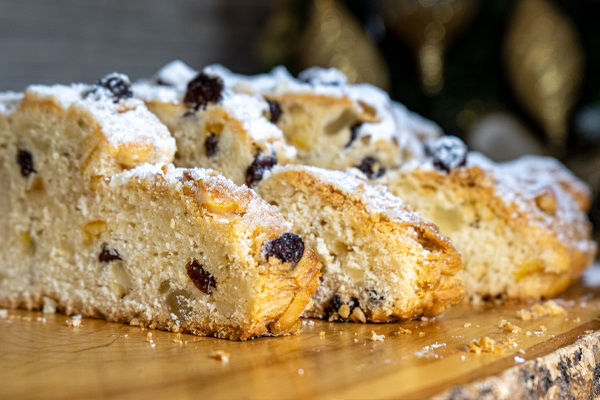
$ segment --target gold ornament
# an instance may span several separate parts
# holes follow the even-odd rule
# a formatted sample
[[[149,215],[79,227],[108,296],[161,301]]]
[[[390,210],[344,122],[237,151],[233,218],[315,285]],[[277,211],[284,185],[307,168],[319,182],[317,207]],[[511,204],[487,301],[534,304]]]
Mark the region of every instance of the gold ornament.
[[[431,95],[438,94],[443,87],[444,81],[443,77],[444,55],[449,43],[471,19],[478,6],[477,0],[378,0],[378,4],[387,26],[404,40],[413,50],[417,55],[422,82],[425,92]]]
[[[564,148],[567,136],[567,122],[568,114],[577,97],[581,81],[583,64],[583,56],[574,27],[553,4],[546,0],[522,0],[517,6],[508,30],[504,46],[504,58],[510,82],[517,98],[532,116],[541,123],[555,151]]]
[[[303,67],[317,66],[326,67],[334,67],[344,72],[351,83],[367,82],[385,89],[389,88],[389,76],[383,58],[374,43],[367,35],[357,20],[335,0],[315,0],[307,28],[303,35],[299,54],[300,62]]]

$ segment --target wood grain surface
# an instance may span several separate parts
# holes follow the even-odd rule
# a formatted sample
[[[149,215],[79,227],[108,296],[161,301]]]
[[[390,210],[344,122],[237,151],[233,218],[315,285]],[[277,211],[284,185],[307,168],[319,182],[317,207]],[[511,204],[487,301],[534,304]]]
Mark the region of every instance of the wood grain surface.
[[[525,321],[516,316],[519,309],[529,309],[529,305],[460,305],[435,320],[410,322],[399,324],[346,324],[304,320],[302,335],[281,338],[265,338],[244,342],[235,342],[155,331],[90,319],[83,319],[78,327],[68,326],[71,318],[64,315],[10,310],[0,320],[0,399],[125,398],[130,399],[159,397],[166,398],[420,398],[437,395],[441,398],[498,398],[503,392],[508,399],[519,388],[533,399],[542,396],[553,398],[561,393],[583,398],[591,398],[600,378],[600,287],[583,283],[572,288],[557,301],[568,311],[567,315],[546,317]],[[502,353],[472,353],[465,350],[467,343],[486,335],[499,342],[512,338],[516,344],[507,346]],[[497,325],[504,319],[522,328],[519,333],[507,333]],[[219,361],[214,353],[219,350],[229,355],[229,362]]]

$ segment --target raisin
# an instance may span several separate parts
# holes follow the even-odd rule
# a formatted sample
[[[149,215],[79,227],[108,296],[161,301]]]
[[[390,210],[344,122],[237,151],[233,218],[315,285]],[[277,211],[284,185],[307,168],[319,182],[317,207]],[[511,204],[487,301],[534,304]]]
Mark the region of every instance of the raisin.
[[[362,122],[358,122],[350,126],[350,134],[351,132],[350,138],[348,142],[345,146],[345,148],[346,148],[350,147],[357,137],[359,132],[358,131],[362,124]]]
[[[434,141],[429,143],[425,146],[426,154],[433,158],[433,167],[435,168],[449,173],[451,169],[461,167],[465,165],[468,151],[467,147],[462,140],[454,136],[444,136]]]
[[[268,105],[269,107],[270,121],[275,124],[278,122],[283,112],[278,102],[270,100],[267,100]]]
[[[122,260],[122,258],[117,250],[108,247],[107,243],[103,243],[102,245],[102,249],[98,257],[98,258],[100,262],[106,262],[106,263],[118,260]]]
[[[201,264],[199,264],[197,260],[194,259],[186,264],[186,270],[188,275],[194,284],[199,290],[208,295],[212,294],[213,290],[216,289],[216,282],[214,278],[211,274],[204,270]]]
[[[215,133],[211,133],[206,139],[204,144],[207,157],[211,157],[215,155],[218,151],[218,137]]]
[[[385,173],[385,169],[378,160],[370,156],[366,156],[356,167],[366,175],[370,179],[375,179],[381,177]]]
[[[284,262],[296,263],[300,261],[304,252],[304,244],[301,238],[297,234],[291,233],[284,233],[278,238],[266,242],[263,247],[264,252],[267,258],[271,257],[275,257]]]
[[[207,105],[209,103],[213,102],[215,103],[220,101],[222,97],[222,92],[224,88],[224,84],[221,78],[217,76],[210,76],[202,72],[188,83],[186,93],[184,98],[184,102],[192,107],[196,110]]]
[[[333,296],[329,303],[329,307],[334,311],[337,312],[342,305],[343,303],[340,295],[338,294],[337,294]]]
[[[113,97],[113,102],[116,103],[123,99],[129,98],[133,97],[133,92],[131,88],[131,84],[127,76],[117,73],[111,73],[98,80],[97,85],[98,85],[107,89],[112,93]]]
[[[32,153],[27,150],[23,149],[19,149],[17,155],[17,162],[19,165],[22,176],[27,177],[33,173],[37,173],[34,167]]]
[[[247,186],[251,187],[261,180],[265,172],[269,170],[275,165],[277,164],[277,158],[274,152],[269,156],[261,156],[262,152],[259,151],[251,165],[248,168],[246,172],[246,182]]]

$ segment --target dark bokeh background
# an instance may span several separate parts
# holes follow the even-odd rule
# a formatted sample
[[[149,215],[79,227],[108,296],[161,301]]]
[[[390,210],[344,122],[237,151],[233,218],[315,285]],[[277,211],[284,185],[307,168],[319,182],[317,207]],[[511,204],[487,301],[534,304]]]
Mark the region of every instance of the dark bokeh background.
[[[384,86],[395,99],[438,123],[447,131],[463,137],[471,146],[500,161],[526,153],[550,154],[558,157],[592,186],[596,200],[591,216],[600,227],[600,71],[600,0],[251,0],[108,0],[92,1],[70,0],[0,0],[0,90],[21,90],[30,83],[90,82],[113,70],[125,72],[134,79],[151,75],[166,62],[178,58],[197,68],[209,63],[221,63],[236,71],[248,73],[261,72],[281,62],[294,72],[313,64],[341,67],[354,81],[366,80]],[[507,60],[515,55],[507,40],[519,6],[530,5],[529,13],[539,13],[557,36],[537,37],[539,43],[532,43],[525,54],[551,49],[545,68],[564,73],[567,62],[577,59],[581,67],[575,75],[559,76],[563,86],[573,85],[572,96],[565,102],[567,130],[559,139],[523,99],[513,78],[522,72],[507,69]],[[417,50],[423,47],[422,38],[432,23],[442,27],[442,84],[434,90],[427,89],[418,61]],[[524,84],[543,78],[523,62]],[[524,89],[542,105],[550,101],[532,87]],[[459,17],[455,25],[446,22],[448,15]],[[520,32],[522,39],[527,41],[527,32]]]

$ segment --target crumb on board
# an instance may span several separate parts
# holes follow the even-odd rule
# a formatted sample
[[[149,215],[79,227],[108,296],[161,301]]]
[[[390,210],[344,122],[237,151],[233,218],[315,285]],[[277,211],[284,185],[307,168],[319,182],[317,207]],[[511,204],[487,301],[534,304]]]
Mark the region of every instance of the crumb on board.
[[[532,306],[529,310],[523,309],[517,311],[517,316],[521,319],[527,321],[536,319],[547,316],[562,316],[567,315],[567,311],[553,300],[549,300],[542,303],[537,303]]]
[[[502,329],[507,332],[513,333],[517,333],[521,332],[521,328],[518,326],[508,321],[503,319],[498,323],[498,327]]]
[[[302,369],[298,369],[298,375],[302,376],[303,374],[304,376],[304,370]]]
[[[222,350],[215,350],[217,351],[213,351],[210,355],[210,358],[214,359],[223,363],[228,363],[230,360],[230,355],[229,353]]]
[[[378,341],[383,342],[385,339],[385,335],[383,334],[379,335],[375,333],[376,332],[372,330],[370,338],[371,341]]]
[[[325,337],[326,333],[324,331],[320,331],[319,334],[319,336],[321,339]]]
[[[418,331],[418,335],[419,337],[423,337],[427,334],[425,332],[421,331],[419,333]]]
[[[48,297],[44,297],[43,299],[43,303],[42,312],[45,314],[52,314],[56,313],[57,304],[56,301]]]
[[[8,310],[4,309],[0,309],[0,318],[2,319],[6,319],[8,316]]]
[[[469,322],[465,322],[467,323],[464,323],[463,327],[466,328],[468,328],[472,326],[473,325]]]
[[[394,332],[394,334],[399,335],[403,334],[410,335],[412,334],[412,330],[405,328],[400,327],[397,331]]]
[[[82,317],[82,316],[78,314],[76,315],[72,315],[71,318],[66,320],[65,323],[68,327],[72,327],[75,328],[79,327],[81,325]]]
[[[493,339],[487,336],[485,336],[478,339],[475,339],[467,345],[467,351],[477,354],[485,353],[498,354],[502,354],[504,350],[502,344],[497,342]]]

